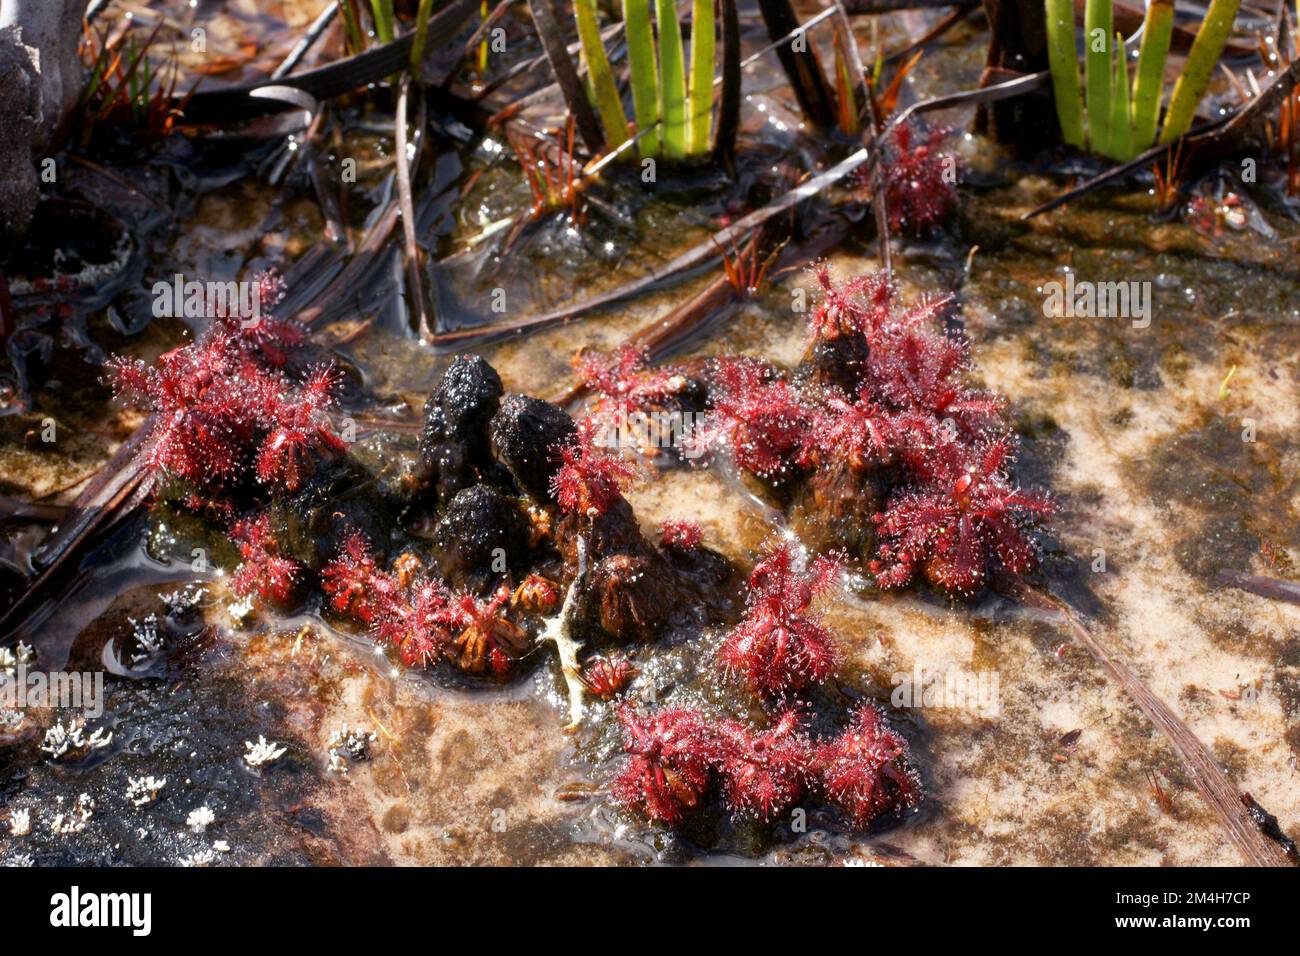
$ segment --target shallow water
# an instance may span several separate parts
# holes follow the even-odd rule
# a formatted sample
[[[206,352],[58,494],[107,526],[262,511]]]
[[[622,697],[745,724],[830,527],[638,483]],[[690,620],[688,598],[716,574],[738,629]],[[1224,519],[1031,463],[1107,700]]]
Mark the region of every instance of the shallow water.
[[[829,813],[811,813],[807,833],[720,824],[673,835],[613,811],[603,793],[618,747],[607,707],[569,737],[559,667],[547,649],[507,686],[478,686],[402,671],[361,637],[341,632],[314,615],[234,621],[223,572],[193,572],[187,528],[133,521],[88,555],[70,590],[25,634],[44,669],[114,667],[101,725],[113,731],[112,744],[81,759],[47,760],[35,745],[56,715],[44,714],[0,740],[0,808],[31,813],[31,835],[0,834],[0,863],[459,863],[830,862],[854,859],[933,864],[1236,864],[1238,859],[1162,737],[1061,626],[991,594],[966,607],[916,593],[844,592],[827,612],[847,658],[827,696],[841,706],[861,697],[887,702],[901,674],[980,674],[998,688],[984,709],[932,707],[896,710],[928,791],[921,812],[855,837]],[[1027,223],[1019,215],[1060,191],[1066,179],[1008,165],[984,141],[964,136],[959,145],[969,167],[958,219],[938,242],[896,248],[895,267],[907,298],[955,293],[954,319],[971,339],[979,383],[1011,397],[1011,419],[1024,438],[1020,480],[1051,489],[1059,505],[1043,567],[1048,586],[1095,620],[1106,641],[1184,719],[1232,777],[1292,833],[1300,826],[1300,796],[1293,785],[1300,747],[1300,608],[1220,586],[1220,568],[1291,578],[1300,555],[1300,299],[1294,253],[1300,231],[1282,207],[1259,196],[1272,237],[1249,229],[1208,236],[1190,219],[1159,219],[1142,183],[1099,194]],[[503,282],[512,312],[534,313],[626,280],[693,244],[745,197],[708,181],[670,184],[673,194],[648,200],[615,177],[584,230],[552,220],[499,272],[482,251],[445,259],[528,198],[519,180],[485,146],[466,156],[448,148],[434,179],[468,191],[453,213],[433,210],[424,236],[445,262],[425,270],[434,305],[449,327],[485,319],[484,295]],[[291,261],[317,241],[323,220],[302,183],[282,187],[208,159],[208,178],[170,187],[168,201],[186,212],[170,227],[150,217],[143,202],[81,171],[85,188],[137,228],[149,271],[221,276]],[[2,494],[59,503],[141,420],[112,404],[74,335],[25,410],[12,401],[0,422]],[[362,374],[357,410],[413,417],[448,360],[415,340],[398,289],[400,259],[356,295],[369,326],[339,350]],[[478,348],[499,370],[508,390],[548,396],[562,392],[578,347],[611,348],[703,287],[711,272],[564,326]],[[629,495],[644,528],[671,516],[699,520],[708,543],[746,569],[774,526],[738,483],[715,470],[673,468]],[[811,277],[796,273],[721,319],[675,358],[743,351],[793,365],[804,349],[805,316],[791,310],[791,288],[812,288]],[[1045,316],[1043,287],[1069,270],[1080,280],[1151,282],[1151,323]],[[641,682],[674,700],[695,699],[717,635],[684,629],[637,653]],[[127,337],[100,305],[85,311],[87,339],[99,349],[149,357],[181,340],[179,322],[154,322]],[[390,141],[354,111],[347,137],[369,171],[348,220],[358,230],[383,192]],[[770,70],[754,80],[747,132],[772,147],[790,148],[797,125]],[[921,96],[977,77],[980,55],[960,32],[925,61],[909,95]],[[370,759],[329,771],[329,737],[345,725],[375,732]],[[136,618],[162,618],[163,646],[138,672],[121,673]],[[877,246],[853,229],[828,260],[843,275],[877,268]],[[8,562],[23,572],[35,523],[12,518]],[[204,589],[195,610],[168,616],[159,596],[187,583]],[[287,748],[281,760],[253,769],[243,757],[259,734]],[[166,778],[156,800],[136,808],[125,796],[131,776]],[[74,833],[51,828],[86,792],[94,812]],[[46,448],[31,437],[50,416],[66,437]],[[804,221],[840,214],[843,199],[821,197]],[[201,834],[185,818],[204,805],[216,820]],[[353,315],[321,335],[359,328]],[[941,117],[962,129],[968,115]]]

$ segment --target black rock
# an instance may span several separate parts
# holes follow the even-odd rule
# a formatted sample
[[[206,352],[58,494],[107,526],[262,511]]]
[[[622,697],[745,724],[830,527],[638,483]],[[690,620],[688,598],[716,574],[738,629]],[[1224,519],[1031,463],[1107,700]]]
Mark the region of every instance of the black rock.
[[[488,362],[479,356],[463,355],[455,358],[445,372],[441,382],[426,404],[426,417],[422,447],[429,449],[444,441],[465,446],[469,459],[486,461],[488,449],[488,425],[499,406],[504,390],[500,377]]]
[[[490,485],[478,484],[461,491],[452,499],[434,531],[433,542],[440,570],[445,577],[461,584],[470,578],[479,583],[521,569],[527,554],[528,521],[515,501]]]
[[[520,488],[538,502],[550,502],[550,480],[560,466],[555,448],[571,441],[576,433],[576,427],[569,415],[557,406],[539,399],[521,395],[509,395],[491,421],[491,439],[497,455],[513,476]]]

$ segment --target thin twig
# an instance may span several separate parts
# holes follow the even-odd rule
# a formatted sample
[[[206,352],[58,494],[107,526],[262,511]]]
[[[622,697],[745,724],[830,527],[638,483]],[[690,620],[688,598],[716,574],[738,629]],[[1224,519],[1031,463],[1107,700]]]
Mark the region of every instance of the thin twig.
[[[422,340],[427,340],[431,333],[425,308],[419,250],[415,233],[415,217],[411,184],[411,169],[416,157],[408,156],[407,125],[408,95],[411,81],[409,75],[404,75],[400,85],[395,120],[396,144],[396,172],[405,246],[406,265],[410,290],[418,315],[418,334]]]

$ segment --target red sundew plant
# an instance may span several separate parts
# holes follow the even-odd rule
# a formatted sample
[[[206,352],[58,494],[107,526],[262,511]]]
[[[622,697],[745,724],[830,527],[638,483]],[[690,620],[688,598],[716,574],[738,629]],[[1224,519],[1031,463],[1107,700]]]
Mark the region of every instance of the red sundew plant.
[[[719,664],[727,674],[742,678],[753,690],[777,696],[828,679],[838,659],[831,633],[809,609],[815,597],[829,589],[839,576],[840,564],[831,557],[818,557],[805,572],[795,569],[793,548],[785,541],[773,548],[751,573],[745,617],[726,637],[719,652]]]
[[[293,594],[302,569],[298,563],[280,554],[271,530],[269,516],[263,515],[257,518],[236,523],[231,534],[239,543],[242,561],[232,580],[232,589],[238,594],[245,596],[254,594],[265,600],[281,604],[288,602]]]
[[[302,387],[295,385],[278,372],[268,369],[256,354],[242,346],[236,328],[217,321],[195,343],[166,352],[151,369],[138,361],[116,358],[109,361],[109,375],[116,392],[148,407],[155,415],[155,426],[141,457],[146,470],[183,480],[217,498],[254,473],[262,481],[294,491],[321,455],[343,453],[347,446],[333,433],[324,415],[339,373],[328,369],[317,370]]]
[[[155,427],[141,457],[147,471],[174,476],[212,492],[242,479],[252,466],[253,453],[266,429],[266,410],[285,385],[239,348],[228,331],[216,326],[196,343],[165,352],[151,369],[139,361],[114,358],[108,363],[110,379],[117,392],[147,406],[155,415]]]
[[[301,387],[288,394],[279,396],[271,411],[274,427],[263,443],[257,460],[256,473],[260,481],[279,485],[292,492],[300,487],[303,477],[313,472],[315,460],[330,455],[344,455],[348,447],[333,431],[325,413],[333,404],[333,391],[342,377],[341,370],[326,366],[315,371]]]
[[[721,747],[715,731],[698,712],[683,708],[672,708],[645,715],[626,702],[617,710],[624,732],[627,761],[611,787],[615,801],[627,808],[640,810],[653,821],[673,826],[681,821],[687,811],[695,808],[709,783],[711,768],[721,756]]]
[[[559,590],[555,584],[541,575],[533,573],[529,575],[514,591],[511,598],[511,607],[519,607],[526,611],[549,613],[560,605],[561,597]]]
[[[556,450],[562,465],[550,482],[552,495],[564,511],[589,516],[601,515],[622,498],[622,490],[634,480],[639,471],[632,463],[613,451],[599,446],[594,442],[598,427],[591,419],[584,419],[578,426],[577,433],[572,441]]]
[[[375,568],[365,580],[364,587],[368,599],[361,609],[370,613],[369,619],[354,613],[357,620],[367,623],[376,642],[394,646],[405,666],[416,667],[433,663],[443,656],[451,640],[444,618],[449,602],[449,595],[444,585],[421,574],[413,575],[405,588],[394,575]],[[345,564],[329,583],[335,586],[350,583],[348,575],[365,568]]]
[[[800,399],[788,382],[776,377],[770,367],[756,360],[729,358],[715,362],[711,377],[711,407],[703,424],[692,433],[692,441],[707,449],[722,446],[729,448],[738,467],[765,479],[778,480],[788,472],[797,451],[806,439],[813,412]]]
[[[922,142],[914,142],[918,137],[910,125],[904,124],[896,129],[881,168],[891,233],[924,236],[943,223],[957,206],[956,173],[957,169],[956,156],[939,148],[950,132],[945,129],[933,129]]]
[[[661,523],[660,530],[661,543],[666,547],[684,551],[693,551],[702,544],[703,532],[699,524],[687,520],[675,519],[667,519]]]
[[[852,723],[839,737],[816,748],[815,761],[820,774],[822,790],[831,802],[839,806],[849,815],[854,826],[863,829],[884,814],[916,806],[921,800],[921,789],[917,775],[909,763],[909,749],[903,737],[889,727],[881,710],[873,704],[864,704],[858,710]]]
[[[725,721],[718,728],[725,752],[718,767],[723,783],[723,797],[729,808],[736,814],[768,821],[788,810],[803,796],[813,775],[813,747],[803,732],[801,718],[795,710],[787,710],[779,716],[775,724],[766,731],[753,731],[736,721]]]
[[[219,303],[210,303],[211,314],[236,340],[241,347],[255,353],[260,359],[277,368],[282,368],[287,362],[289,349],[302,344],[306,336],[303,327],[295,321],[274,316],[273,310],[286,296],[286,282],[272,269],[257,275],[258,316],[240,316],[237,311],[221,307]]]
[[[869,337],[890,318],[895,294],[894,284],[890,275],[884,272],[858,276],[838,282],[824,263],[816,266],[813,270],[822,292],[817,306],[810,317],[810,330],[815,340],[832,340],[842,335],[856,335]]]
[[[509,669],[513,655],[519,650],[525,637],[523,630],[506,617],[502,609],[511,597],[510,589],[502,584],[487,601],[481,601],[471,593],[461,592],[453,595],[444,609],[437,616],[453,635],[447,648],[447,654],[463,670],[473,673],[480,673],[489,668],[498,675]]]
[[[920,569],[931,582],[958,596],[971,596],[983,586],[990,558],[995,558],[1008,570],[1019,575],[1031,569],[1037,558],[1037,545],[1023,533],[1026,526],[1051,515],[1052,505],[1047,496],[1013,487],[1007,472],[1013,457],[1014,443],[1007,435],[973,448],[966,466],[959,472],[922,487],[896,493],[885,512],[874,519],[882,539],[877,560],[870,565],[880,587],[896,587],[909,583]]]
[[[849,402],[835,395],[828,396],[817,415],[812,437],[804,451],[805,458],[815,455],[821,460],[842,459],[859,472],[871,465],[889,462],[900,441],[900,431],[893,414],[871,399],[869,390],[865,390],[857,402]]]
[[[970,432],[995,420],[1000,415],[1003,403],[997,396],[976,391],[966,386],[963,379],[969,368],[968,351],[964,343],[945,335],[937,334],[913,322],[885,329],[874,341],[868,364],[870,387],[881,399],[896,409],[925,411],[939,418],[950,418]]]
[[[582,683],[591,694],[603,700],[609,700],[620,694],[635,675],[635,669],[628,659],[620,655],[595,657],[585,665],[580,676]]]
[[[346,539],[341,553],[328,563],[321,571],[322,588],[330,606],[334,611],[368,625],[372,623],[384,605],[383,596],[388,589],[375,588],[376,580],[382,573],[373,557],[368,543],[363,535],[354,531]]]
[[[648,368],[648,352],[627,343],[613,352],[584,352],[575,359],[574,365],[585,385],[600,396],[595,409],[599,412],[611,411],[624,414],[653,407],[662,403],[680,391],[684,383],[682,376],[670,370]]]
[[[393,640],[406,667],[415,667],[431,664],[450,652],[453,637],[444,624],[447,619],[451,600],[444,586],[439,582],[420,577],[413,581],[407,593],[407,605],[402,609],[400,633],[393,632]]]

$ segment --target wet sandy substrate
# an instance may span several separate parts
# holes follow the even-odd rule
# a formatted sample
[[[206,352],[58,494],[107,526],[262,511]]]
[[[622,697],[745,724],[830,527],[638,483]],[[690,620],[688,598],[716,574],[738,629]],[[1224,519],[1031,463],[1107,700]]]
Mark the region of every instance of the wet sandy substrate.
[[[1025,480],[1051,486],[1061,507],[1046,567],[1051,586],[1100,621],[1099,632],[1188,723],[1232,776],[1293,833],[1300,825],[1300,796],[1295,789],[1300,609],[1214,585],[1219,567],[1273,574],[1258,553],[1260,538],[1297,556],[1300,387],[1297,320],[1276,303],[1298,300],[1283,249],[1237,238],[1209,260],[1196,253],[1206,242],[1184,226],[1167,226],[1170,251],[1138,254],[1122,241],[1144,218],[1099,203],[1077,209],[1067,237],[1048,219],[1026,229],[1013,221],[1052,187],[1031,181],[1021,189],[973,200],[965,216],[977,253],[959,301],[983,383],[1012,397],[1012,415],[1025,434]],[[175,687],[221,712],[230,725],[209,735],[202,771],[183,778],[152,720],[132,736],[130,715],[118,727],[126,752],[83,770],[36,764],[6,806],[32,810],[33,836],[0,835],[0,859],[56,858],[174,862],[202,848],[183,826],[190,808],[226,801],[208,835],[233,845],[218,861],[538,863],[636,862],[652,859],[643,830],[619,824],[597,792],[607,770],[576,759],[550,664],[500,690],[441,690],[396,672],[366,644],[309,621],[223,633],[186,661]],[[996,712],[929,707],[897,715],[914,746],[931,797],[921,815],[856,847],[812,832],[764,858],[814,863],[877,853],[934,864],[1236,864],[1239,859],[1183,776],[1175,756],[1129,700],[1061,630],[993,596],[968,609],[914,595],[843,595],[830,613],[847,657],[841,680],[876,698],[887,699],[896,675],[916,670],[997,676]],[[745,562],[768,528],[732,485],[707,472],[671,471],[632,496],[647,527],[668,515],[698,518],[710,544]],[[492,350],[509,389],[552,394],[567,355],[583,341],[607,346],[689,290],[678,290],[614,316]],[[1120,320],[1044,319],[1040,285],[1057,277],[1070,241],[1080,279],[1155,281],[1153,324],[1141,331]],[[708,350],[745,349],[792,362],[800,353],[801,319],[781,310],[780,293],[730,319]],[[327,738],[344,723],[377,731],[373,757],[344,776],[325,772]],[[82,833],[57,837],[43,832],[58,803],[86,789],[96,796],[97,812]],[[157,803],[134,809],[123,798],[124,765],[169,776]],[[289,746],[288,757],[255,773],[242,766],[242,742],[259,732]],[[939,285],[953,264],[940,260],[934,268],[901,268],[910,292]],[[166,713],[172,683],[150,681],[130,691]],[[136,595],[123,596],[89,631],[115,633]],[[108,841],[125,826],[155,834],[131,847]],[[1148,781],[1153,772],[1171,798],[1172,812],[1162,812]],[[1084,243],[1088,232],[1119,239],[1107,252]],[[870,261],[840,256],[838,269],[870,268]],[[1256,442],[1242,442],[1243,419],[1255,420]],[[99,646],[105,636],[83,633],[77,645]],[[1095,549],[1105,549],[1106,570],[1094,574]]]

